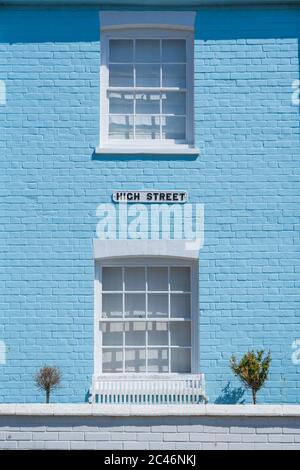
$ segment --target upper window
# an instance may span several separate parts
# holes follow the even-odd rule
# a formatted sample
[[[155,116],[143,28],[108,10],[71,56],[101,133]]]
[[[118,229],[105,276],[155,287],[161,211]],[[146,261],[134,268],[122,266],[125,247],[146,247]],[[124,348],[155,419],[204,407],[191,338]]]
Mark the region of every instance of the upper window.
[[[178,30],[180,31],[155,29],[127,29],[104,33],[102,53],[101,74],[101,109],[100,136],[101,146],[127,149],[142,148],[186,148],[193,146],[193,95],[192,91],[193,77],[193,37],[190,31]]]

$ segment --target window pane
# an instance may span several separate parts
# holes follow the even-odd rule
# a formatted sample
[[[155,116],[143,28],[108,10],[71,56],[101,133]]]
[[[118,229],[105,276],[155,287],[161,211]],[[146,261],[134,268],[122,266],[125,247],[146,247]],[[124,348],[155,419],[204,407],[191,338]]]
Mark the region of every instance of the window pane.
[[[105,348],[102,352],[102,369],[104,373],[121,373],[123,370],[123,354],[121,349],[111,349]]]
[[[158,93],[144,93],[142,94],[136,94],[136,114],[159,114],[160,112],[160,94]]]
[[[125,280],[125,290],[128,291],[145,291],[146,287],[145,282],[145,268],[143,267],[127,267],[129,268],[125,268],[124,276]]]
[[[146,323],[142,322],[126,322],[125,327],[125,345],[128,346],[145,346],[146,342]]]
[[[154,64],[150,65],[144,64],[139,64],[141,65],[136,65],[136,86],[139,87],[160,87],[160,65],[156,65]]]
[[[119,322],[115,322],[111,323],[109,322],[105,322],[101,324],[102,336],[102,340],[103,346],[122,346],[123,342],[123,323]]]
[[[172,291],[190,291],[190,268],[186,267],[172,267],[170,270],[170,287]]]
[[[191,323],[189,322],[174,322],[170,324],[171,334],[171,345],[176,346],[191,346]]]
[[[140,318],[145,317],[146,302],[145,301],[145,294],[126,294],[125,297],[125,316],[130,317],[136,317]]]
[[[171,317],[176,318],[190,318],[190,295],[188,294],[172,294],[171,297]]]
[[[131,40],[120,39],[120,40],[109,40],[110,56],[110,62],[133,62],[133,41]]]
[[[164,139],[181,140],[185,140],[186,136],[186,130],[185,132],[186,122],[185,117],[181,117],[165,116],[167,117],[162,117],[162,135]]]
[[[118,267],[104,267],[102,270],[102,290],[105,291],[118,291],[116,290],[122,291],[122,269]]]
[[[171,372],[182,373],[190,373],[191,371],[191,353],[190,349],[187,349],[180,348],[176,349],[172,349],[171,352]]]
[[[148,297],[148,317],[167,317],[168,315],[168,294],[149,294]]]
[[[120,139],[125,140],[132,139],[133,137],[133,117],[131,116],[121,116],[115,115],[109,117],[109,137],[112,139]]]
[[[122,87],[130,87],[134,86],[133,73],[133,65],[110,65],[109,70],[109,86]]]
[[[151,345],[158,345],[163,346],[168,345],[168,323],[164,322],[148,322],[148,344]]]
[[[106,318],[122,317],[122,294],[103,294],[102,297],[102,317],[104,318],[108,317]]]
[[[183,64],[172,64],[168,65],[163,65],[162,68],[162,86],[165,87],[174,87],[185,88],[186,86],[186,66]]]
[[[164,114],[181,115],[185,115],[186,113],[186,93],[184,92],[167,92],[169,93],[164,93],[162,96],[162,113]]]
[[[137,115],[135,121],[135,133],[136,139],[149,140],[156,139],[160,139],[160,118],[157,116],[145,116]]]
[[[184,40],[175,40],[171,39],[173,40],[163,40],[162,43],[162,62],[169,62],[167,63],[174,62],[185,62],[186,60],[186,41]]]
[[[158,40],[147,39],[145,40],[136,40],[136,55],[135,60],[136,62],[153,63],[157,62],[158,64],[160,61],[160,41]]]
[[[168,268],[164,267],[149,267],[147,273],[148,291],[167,291],[168,289]]]
[[[128,372],[134,372],[132,373],[141,372],[145,372],[146,369],[145,364],[146,363],[145,359],[146,355],[145,353],[145,349],[137,348],[133,349],[126,349],[125,354],[125,371]]]
[[[168,349],[156,348],[152,348],[148,350],[148,371],[151,372],[168,372]]]
[[[108,92],[109,104],[109,113],[112,114],[133,114],[134,109],[133,104],[134,103],[132,94],[120,92],[110,92],[109,94]]]

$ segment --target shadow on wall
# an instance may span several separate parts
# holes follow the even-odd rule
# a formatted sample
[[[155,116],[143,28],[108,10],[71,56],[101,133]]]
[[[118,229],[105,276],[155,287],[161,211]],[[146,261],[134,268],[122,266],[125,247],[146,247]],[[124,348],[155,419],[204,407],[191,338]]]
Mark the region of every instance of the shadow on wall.
[[[246,400],[244,399],[243,398],[245,393],[245,389],[241,387],[231,387],[231,385],[230,380],[222,390],[221,393],[217,399],[215,400],[215,404],[244,404]]]
[[[195,26],[196,40],[233,40],[242,39],[247,40],[296,38],[294,39],[299,39],[300,35],[300,9],[297,7],[280,7],[276,6],[264,7],[260,7],[230,7],[206,8],[202,9],[197,13]]]
[[[14,43],[19,42],[79,42],[100,41],[99,14],[100,8],[96,6],[80,7],[53,7],[44,8],[18,7],[2,7],[0,14],[0,42]],[[295,38],[300,39],[300,9],[296,7],[266,7],[262,8],[254,7],[209,7],[197,9],[195,29],[195,40],[201,40],[272,39]],[[166,10],[168,7],[157,7],[153,10]]]
[[[99,17],[99,8],[83,8],[79,7],[67,8],[52,7],[44,8],[2,8],[0,12],[0,42],[5,43],[32,43],[55,42],[96,42],[100,40]]]

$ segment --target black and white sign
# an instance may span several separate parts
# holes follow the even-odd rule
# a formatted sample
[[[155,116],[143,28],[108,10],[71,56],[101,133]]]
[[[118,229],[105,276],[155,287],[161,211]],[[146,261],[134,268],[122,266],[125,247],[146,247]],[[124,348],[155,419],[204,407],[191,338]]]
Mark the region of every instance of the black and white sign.
[[[186,203],[188,199],[188,193],[185,191],[164,191],[152,190],[150,191],[118,191],[113,193],[112,197],[113,201],[119,203],[123,202],[130,203]]]

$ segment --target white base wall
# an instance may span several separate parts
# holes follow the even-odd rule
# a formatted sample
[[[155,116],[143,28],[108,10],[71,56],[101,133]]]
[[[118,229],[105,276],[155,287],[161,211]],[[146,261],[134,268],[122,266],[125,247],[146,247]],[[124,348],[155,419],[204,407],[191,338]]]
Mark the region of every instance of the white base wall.
[[[26,404],[22,413],[4,411],[5,405],[0,408],[0,449],[89,449],[118,450],[137,449],[156,450],[259,449],[300,450],[300,413],[280,413],[275,411],[263,414],[262,409],[258,407],[259,412],[247,412],[250,407],[244,407],[245,415],[236,409],[231,413],[226,407],[218,416],[218,406],[206,413],[201,407],[198,414],[194,411],[184,416],[184,410],[163,413],[153,416],[144,409],[140,414],[131,412],[126,415],[124,411],[116,415],[106,414],[103,408],[94,413],[82,412],[78,409],[78,413],[64,412],[65,406],[61,410],[47,414],[44,407],[40,405],[38,412],[31,414]],[[88,406],[84,404],[86,412]]]

